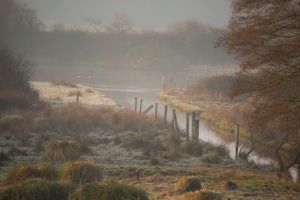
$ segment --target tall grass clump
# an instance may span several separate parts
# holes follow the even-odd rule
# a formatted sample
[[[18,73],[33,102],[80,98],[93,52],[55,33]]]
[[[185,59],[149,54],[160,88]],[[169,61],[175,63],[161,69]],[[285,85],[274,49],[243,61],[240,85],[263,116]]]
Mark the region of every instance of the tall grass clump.
[[[198,191],[198,190],[202,189],[201,182],[199,178],[195,177],[181,177],[176,184],[175,189],[177,193],[182,194],[182,193]]]
[[[46,160],[57,161],[65,161],[76,160],[80,159],[81,152],[80,151],[80,147],[78,143],[74,141],[66,141],[57,140],[50,142],[47,147],[45,152],[44,157]]]
[[[41,178],[47,180],[55,180],[58,178],[58,174],[57,170],[53,167],[48,165],[42,164],[39,164],[35,165],[29,165],[19,166],[15,168],[8,172],[4,179],[3,184],[7,185],[14,184],[25,181],[32,178]]]
[[[111,181],[107,181],[100,184],[88,184],[84,185],[82,189],[75,192],[73,196],[72,200],[149,200],[149,197],[147,192],[139,188],[132,186],[116,182]]]
[[[200,190],[202,191],[193,192],[186,194],[182,200],[222,200],[222,195],[218,193],[212,191],[204,190]]]
[[[43,180],[41,179],[30,179],[22,183],[13,185],[0,189],[0,200],[68,200],[71,188],[70,184]]]
[[[100,182],[102,179],[102,172],[100,168],[92,161],[72,161],[74,162],[69,162],[65,164],[64,165],[61,174],[61,180],[71,182],[75,184],[80,184],[96,182]]]

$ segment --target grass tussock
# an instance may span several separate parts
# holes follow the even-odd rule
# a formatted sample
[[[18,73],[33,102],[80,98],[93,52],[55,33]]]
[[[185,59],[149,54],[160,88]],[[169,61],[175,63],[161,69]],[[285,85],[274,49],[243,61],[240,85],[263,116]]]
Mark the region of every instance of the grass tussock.
[[[56,140],[49,143],[44,154],[44,158],[47,160],[56,161],[63,161],[76,160],[80,159],[81,154],[80,149],[80,147],[78,143],[74,141],[66,141]]]
[[[4,179],[3,184],[6,185],[14,184],[26,181],[27,180],[33,178],[39,178],[47,180],[55,180],[58,178],[58,174],[57,170],[53,167],[48,165],[42,164],[38,164],[36,165],[26,165],[17,167],[8,172],[8,173]]]
[[[83,186],[82,190],[78,190],[73,197],[72,200],[149,200],[149,197],[147,192],[139,188],[121,183],[110,181],[106,182],[104,182],[100,184],[87,184]]]
[[[179,200],[222,200],[222,197],[220,193],[219,195],[219,193],[207,190],[200,190],[202,191],[193,192],[189,193],[183,196],[185,197],[178,199]]]
[[[61,180],[71,182],[75,184],[85,183],[100,182],[102,179],[102,172],[100,168],[92,161],[76,161],[72,162],[69,162],[65,164],[64,165],[61,174]]]
[[[18,184],[9,186],[5,188],[0,189],[0,200],[15,200],[13,199],[20,200],[68,200],[69,195],[71,190],[71,186],[67,183],[63,183],[48,181],[41,179],[30,179],[20,184]]]
[[[181,177],[176,184],[175,189],[178,194],[182,194],[184,193],[197,191],[202,189],[201,182],[201,180],[199,178],[195,177]]]

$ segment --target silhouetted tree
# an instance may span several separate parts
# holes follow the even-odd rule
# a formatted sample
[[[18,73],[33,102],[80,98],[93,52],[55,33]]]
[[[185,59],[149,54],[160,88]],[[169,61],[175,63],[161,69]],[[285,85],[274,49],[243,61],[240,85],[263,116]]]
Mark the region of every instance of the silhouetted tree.
[[[32,63],[21,56],[14,53],[5,48],[0,48],[0,109],[15,108],[26,108],[37,102],[38,96],[36,92],[32,90],[30,83],[30,79],[32,74]]]

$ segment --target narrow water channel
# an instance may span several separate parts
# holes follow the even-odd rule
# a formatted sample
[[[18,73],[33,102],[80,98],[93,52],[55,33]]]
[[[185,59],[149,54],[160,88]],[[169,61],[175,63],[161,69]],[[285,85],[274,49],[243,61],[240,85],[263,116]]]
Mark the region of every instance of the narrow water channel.
[[[165,103],[161,101],[156,97],[156,93],[160,91],[160,88],[151,88],[143,87],[141,88],[137,87],[117,86],[109,85],[97,84],[93,86],[94,88],[106,95],[115,101],[120,106],[129,108],[134,109],[134,105],[135,97],[138,97],[139,101],[143,97],[143,111],[149,106],[158,103],[158,112],[160,116],[163,116]],[[209,143],[217,145],[221,144],[225,145],[228,149],[231,157],[234,158],[235,154],[235,144],[233,140],[225,141],[222,137],[217,134],[206,125],[200,122],[199,135],[199,139]],[[259,165],[268,165],[272,163],[273,159],[260,157],[253,153],[248,159],[252,161]],[[185,113],[177,112],[178,124],[181,130],[185,130],[186,124],[186,117]],[[293,178],[296,179],[296,171],[293,169],[290,171]],[[168,116],[168,121],[172,120],[171,112],[169,107]],[[154,108],[149,112],[154,114]],[[240,148],[244,148],[246,150],[247,148],[240,146]]]

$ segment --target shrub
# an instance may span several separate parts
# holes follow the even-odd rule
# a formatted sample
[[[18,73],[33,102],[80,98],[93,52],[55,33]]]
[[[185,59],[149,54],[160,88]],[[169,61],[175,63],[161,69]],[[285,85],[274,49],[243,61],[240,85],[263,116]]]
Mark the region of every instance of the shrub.
[[[5,110],[14,108],[23,109],[31,108],[34,102],[35,103],[39,103],[38,100],[38,95],[36,92],[32,91],[27,92],[23,91],[13,90],[6,90],[4,91],[0,91],[0,109]]]
[[[221,143],[223,144],[219,144],[215,145],[207,143],[206,146],[206,152],[215,152],[218,156],[223,157],[228,157],[228,158],[230,157],[228,148],[227,148],[225,144]]]
[[[64,161],[75,160],[79,159],[81,154],[79,146],[79,144],[73,141],[65,141],[58,140],[50,142],[46,149],[46,151],[44,155],[45,160],[60,161]]]
[[[176,184],[175,188],[176,192],[180,194],[188,192],[198,191],[198,190],[202,189],[201,182],[199,178],[193,177],[187,178],[189,177],[182,177],[184,178],[180,178],[178,182]]]
[[[211,191],[206,190],[203,190],[199,191],[186,194],[184,199],[187,200],[221,200],[222,198],[222,196],[218,193]]]
[[[197,156],[201,156],[203,153],[203,147],[201,143],[199,142],[187,142],[182,145],[182,151],[190,155]]]
[[[2,164],[2,162],[9,161],[10,159],[10,158],[6,153],[0,152],[0,167]]]
[[[31,179],[19,184],[10,186],[0,190],[0,200],[11,200],[15,199],[24,200],[68,200],[68,198],[70,191],[71,187],[69,184],[65,183],[61,183],[43,180],[41,179]]]
[[[32,90],[29,81],[31,77],[32,73],[32,69],[33,67],[31,62],[23,58],[23,57],[12,52],[6,48],[0,47],[0,72],[1,70],[0,77],[0,109],[3,110],[14,108],[18,108],[22,109],[31,107],[34,103],[38,101],[38,96],[36,92]]]
[[[75,161],[73,162],[69,162],[65,164],[62,170],[61,177],[62,180],[71,182],[77,184],[81,183],[85,183],[98,182],[102,180],[102,173],[100,168],[96,166],[94,162],[90,161]]]
[[[203,154],[202,161],[209,164],[217,164],[221,162],[221,158],[220,157],[217,153],[218,152],[213,151],[208,153],[204,155]]]
[[[224,189],[227,190],[236,190],[237,188],[237,184],[235,182],[231,181],[227,181],[224,185]]]
[[[3,182],[6,185],[13,184],[24,181],[31,178],[40,178],[48,180],[56,180],[58,176],[58,174],[55,168],[48,165],[43,164],[39,164],[37,165],[26,165],[17,167],[8,172]]]
[[[149,200],[149,198],[147,192],[139,188],[132,186],[116,182],[110,181],[99,184],[87,184],[83,186],[82,190],[78,190],[73,197],[72,200],[138,200],[136,199],[143,200]]]
[[[216,76],[207,78],[200,80],[195,84],[191,86],[190,90],[188,90],[190,94],[195,94],[200,95],[202,99],[209,100],[229,100],[230,98],[229,93],[235,79],[235,77],[231,75],[223,75],[221,76]]]

